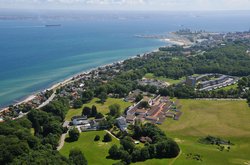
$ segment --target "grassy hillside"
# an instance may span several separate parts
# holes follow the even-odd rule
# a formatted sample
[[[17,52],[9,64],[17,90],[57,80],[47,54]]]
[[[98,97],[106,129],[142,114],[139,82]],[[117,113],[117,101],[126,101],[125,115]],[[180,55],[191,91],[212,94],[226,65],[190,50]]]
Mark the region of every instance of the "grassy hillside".
[[[106,156],[108,156],[108,151],[110,147],[114,144],[119,144],[119,141],[115,139],[112,136],[112,142],[106,143],[102,142],[103,136],[107,133],[104,131],[95,131],[91,132],[87,132],[81,133],[80,138],[75,142],[65,142],[64,146],[63,147],[60,151],[61,154],[67,157],[68,157],[70,150],[74,148],[78,148],[83,152],[85,156],[88,161],[88,164],[93,165],[112,164],[119,161],[117,161],[110,159],[106,159]],[[95,143],[94,139],[96,135],[99,135],[101,137],[100,141],[96,142]]]
[[[164,124],[159,127],[165,131],[167,135],[173,138],[177,141],[181,148],[182,152],[178,159],[177,159],[172,163],[177,165],[182,164],[226,164],[224,165],[233,164],[243,164],[250,163],[250,109],[244,101],[219,101],[197,100],[179,100],[182,105],[182,111],[184,112],[179,121],[166,120]],[[207,145],[198,143],[198,139],[207,135],[216,136],[229,140],[234,144],[229,151],[219,151],[215,145]],[[194,160],[186,157],[188,153],[197,154],[201,155],[202,161]],[[148,164],[158,164],[158,161],[152,161]]]
[[[179,79],[176,80],[174,79],[162,77],[157,77],[153,74],[152,73],[148,73],[143,77],[150,79],[154,79],[167,82],[168,83],[171,85],[173,84],[177,84],[185,80],[185,77],[183,77]]]

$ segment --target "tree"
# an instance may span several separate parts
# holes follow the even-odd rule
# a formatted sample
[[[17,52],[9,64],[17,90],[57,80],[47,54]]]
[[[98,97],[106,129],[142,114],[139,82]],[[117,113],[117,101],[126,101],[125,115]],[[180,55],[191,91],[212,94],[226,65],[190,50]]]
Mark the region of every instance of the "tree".
[[[92,111],[92,109],[86,106],[85,106],[82,111],[82,116],[84,116],[91,117]]]
[[[156,146],[156,155],[160,158],[172,158],[176,157],[179,153],[180,151],[179,147],[175,141],[168,139],[170,140],[165,140],[157,143]]]
[[[99,141],[100,140],[100,136],[98,135],[96,135],[94,139],[94,141]]]
[[[135,145],[132,140],[128,139],[129,138],[125,138],[120,140],[120,144],[123,146],[124,150],[129,151],[127,152],[132,153],[135,147]]]
[[[156,155],[155,156],[156,151],[155,146],[156,145],[152,144],[150,145],[149,145],[148,149],[150,156],[150,158],[154,158]]]
[[[139,107],[144,108],[149,108],[150,106],[147,101],[142,101],[141,103],[140,101]]]
[[[82,102],[85,103],[93,99],[94,94],[93,93],[91,90],[87,90],[83,92],[82,95]]]
[[[61,123],[55,120],[51,121],[48,121],[50,122],[44,124],[43,127],[43,135],[44,137],[51,133],[54,134],[58,135],[60,136],[63,132],[63,128],[61,124],[59,124]]]
[[[69,138],[73,141],[77,141],[80,135],[80,134],[77,128],[75,126],[74,128],[69,130]]]
[[[99,98],[101,103],[104,104],[104,102],[106,102],[107,97],[107,93],[103,92],[102,91],[98,97]]]
[[[97,108],[94,104],[92,107],[91,115],[92,117],[96,117],[96,116],[98,112],[97,113]]]
[[[70,149],[69,160],[75,165],[86,165],[88,164],[86,159],[83,153],[78,149],[72,149],[71,151]]]
[[[121,152],[121,160],[127,163],[128,164],[130,164],[132,160],[132,157],[127,151],[123,150]]]
[[[247,100],[249,107],[250,105],[250,91],[248,91]]]
[[[41,109],[44,110],[46,112],[51,113],[55,116],[60,117],[61,119],[61,121],[63,121],[67,112],[69,108],[69,104],[68,100],[64,99],[61,98],[61,99],[56,100],[51,102]]]
[[[136,96],[135,102],[138,102],[143,99],[143,96],[140,94]]]
[[[110,113],[108,113],[112,116],[116,117],[120,116],[121,112],[120,111],[120,105],[118,104],[113,104],[109,106]]]
[[[81,108],[82,106],[82,100],[78,99],[74,101],[73,104],[73,108],[78,109],[76,108]]]
[[[105,116],[103,114],[99,112],[100,113],[96,113],[98,114],[94,117],[97,119],[101,119]]]
[[[142,160],[146,160],[150,158],[150,154],[148,148],[147,147],[143,147],[141,150],[141,156]]]
[[[34,135],[38,136],[42,131],[41,127],[38,121],[39,120],[34,120],[34,125],[33,123],[34,130],[34,132],[35,130]]]
[[[112,145],[112,146],[109,150],[109,156],[114,159],[119,159],[120,157],[119,150],[117,146],[118,145]]]
[[[103,142],[108,142],[112,141],[112,138],[110,134],[108,133],[107,133],[104,135]]]
[[[141,161],[142,160],[141,155],[141,153],[140,149],[134,149],[134,152],[133,150],[131,157],[132,155],[132,161],[134,162]]]

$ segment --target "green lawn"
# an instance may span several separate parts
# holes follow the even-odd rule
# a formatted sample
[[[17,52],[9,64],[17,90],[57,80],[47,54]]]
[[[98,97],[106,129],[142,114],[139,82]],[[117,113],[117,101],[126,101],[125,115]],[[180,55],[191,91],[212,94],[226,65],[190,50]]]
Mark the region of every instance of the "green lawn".
[[[231,85],[221,88],[214,90],[217,91],[222,89],[227,91],[231,89],[237,89],[238,85],[239,84],[235,84]]]
[[[167,135],[175,139],[181,147],[182,153],[176,160],[169,161],[176,165],[187,164],[193,165],[194,164],[223,164],[227,165],[232,164],[243,164],[250,161],[250,110],[245,101],[219,101],[197,100],[181,100],[183,115],[181,116],[179,121],[167,120],[159,127],[165,131]],[[215,147],[217,146],[201,144],[197,142],[198,139],[207,135],[216,136],[229,140],[234,144],[229,151],[220,151]],[[186,157],[188,153],[199,154],[202,156],[202,162],[196,160],[188,159]],[[157,160],[146,161],[147,164],[164,164]]]
[[[110,165],[116,162],[118,162],[117,160],[107,159],[106,160],[106,156],[110,155],[108,153],[109,148],[114,144],[119,144],[119,141],[115,139],[112,136],[112,142],[106,143],[102,142],[103,136],[107,133],[104,131],[95,131],[91,132],[85,132],[81,133],[80,138],[75,142],[65,142],[64,146],[63,147],[59,152],[63,155],[67,157],[68,157],[70,150],[74,148],[79,148],[84,154],[87,160],[89,165]],[[94,138],[97,134],[98,135],[101,137],[100,141],[96,142],[95,143]]]
[[[153,76],[155,75],[151,73],[147,73],[144,77],[150,79],[154,79],[162,81],[164,81],[170,84],[170,85],[179,83],[183,81],[184,79],[185,81],[185,77],[179,78],[181,79],[176,79],[178,80],[163,77],[159,77]]]
[[[70,121],[72,117],[77,115],[81,115],[83,107],[85,106],[92,107],[92,105],[95,105],[97,108],[98,112],[100,112],[104,114],[104,115],[108,113],[109,111],[109,106],[116,103],[120,105],[121,106],[121,110],[123,111],[128,107],[133,104],[129,103],[131,102],[126,102],[121,99],[112,98],[108,98],[106,102],[103,104],[102,104],[98,102],[100,100],[97,98],[95,98],[88,103],[83,105],[82,108],[76,109],[70,109],[67,114],[65,120]]]

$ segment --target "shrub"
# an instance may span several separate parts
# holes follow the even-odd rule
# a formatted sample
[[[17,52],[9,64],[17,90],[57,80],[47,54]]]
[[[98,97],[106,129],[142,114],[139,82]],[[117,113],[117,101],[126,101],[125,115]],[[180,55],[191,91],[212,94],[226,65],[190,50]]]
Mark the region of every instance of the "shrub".
[[[108,142],[112,141],[112,138],[110,134],[108,133],[107,133],[104,135],[103,142]]]
[[[80,135],[80,134],[77,128],[74,127],[74,128],[69,131],[69,137],[71,141],[77,141]]]
[[[100,136],[98,135],[96,135],[94,139],[94,141],[99,141],[100,140]]]

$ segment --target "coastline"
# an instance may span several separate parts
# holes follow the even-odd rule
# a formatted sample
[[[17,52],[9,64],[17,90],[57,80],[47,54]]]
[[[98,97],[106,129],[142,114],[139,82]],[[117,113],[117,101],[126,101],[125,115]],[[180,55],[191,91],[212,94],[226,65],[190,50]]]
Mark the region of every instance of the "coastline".
[[[78,79],[76,78],[82,75],[87,74],[88,74],[94,71],[98,70],[98,68],[102,68],[104,67],[113,65],[117,63],[122,63],[126,60],[131,59],[138,57],[138,55],[134,55],[130,57],[128,57],[122,60],[116,61],[106,64],[94,67],[89,69],[85,71],[82,71],[60,81],[51,85],[50,84],[48,88],[38,90],[32,94],[25,96],[17,102],[9,105],[7,106],[0,107],[0,113],[4,111],[8,110],[9,106],[10,105],[16,106],[21,104],[26,103],[36,98],[39,93],[44,92],[48,90],[56,90],[58,87],[67,85],[68,84]],[[138,54],[141,56],[143,56],[143,55],[155,52],[158,52],[160,47],[153,49],[153,50]],[[171,44],[172,42],[164,41]]]
[[[8,105],[3,105],[3,107],[0,107],[0,113],[7,110],[10,105],[16,106],[21,104],[26,103],[36,98],[39,93],[44,92],[48,90],[56,90],[58,87],[67,85],[69,83],[73,82],[74,80],[71,80],[78,77],[81,77],[81,75],[88,74],[93,71],[99,70],[97,69],[100,68],[113,65],[117,63],[122,63],[126,60],[131,59],[138,57],[138,55],[133,55],[122,60],[116,61],[106,64],[94,67],[84,71],[79,72],[70,76],[67,78],[60,80],[57,82],[50,85],[49,85],[43,89],[37,89],[39,90],[32,92],[34,93],[23,97],[19,99],[21,100],[15,103],[14,102],[14,101]],[[176,40],[172,38],[166,38],[164,39],[159,39],[164,43],[168,43],[170,45],[179,45],[181,46],[190,44],[183,40]],[[159,48],[162,47],[162,46],[158,46],[160,47],[153,49],[154,50],[144,52],[139,54],[141,56],[151,53],[159,51]],[[162,45],[165,46],[167,46],[164,44]],[[78,79],[74,79],[76,80]]]

